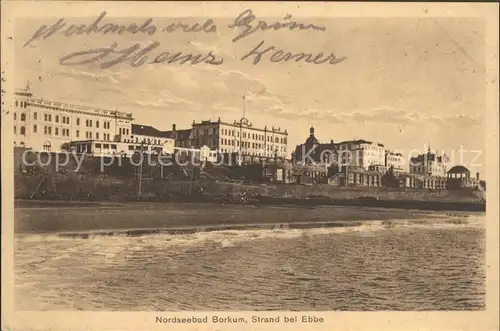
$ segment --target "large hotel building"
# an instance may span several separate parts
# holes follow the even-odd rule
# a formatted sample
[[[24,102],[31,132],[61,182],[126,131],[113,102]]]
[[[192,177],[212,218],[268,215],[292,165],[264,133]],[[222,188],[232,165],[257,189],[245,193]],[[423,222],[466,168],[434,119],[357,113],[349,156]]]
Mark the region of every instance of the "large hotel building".
[[[112,110],[108,110],[51,101],[33,97],[29,87],[15,91],[14,130],[14,146],[30,148],[36,151],[56,152],[70,150],[98,155],[129,154],[134,150],[164,151],[201,149],[210,150],[211,155],[219,153],[239,153],[246,155],[269,157],[286,157],[288,132],[279,128],[256,128],[245,118],[235,122],[211,121],[193,122],[191,129],[177,130],[174,123],[171,131],[161,131],[149,126],[134,124],[133,114]]]
[[[31,92],[27,89],[15,91],[15,110],[13,114],[14,122],[14,146],[25,147],[40,151],[63,151],[71,141],[82,141],[125,142],[129,140],[131,135],[132,114],[109,110],[80,106],[34,98]]]
[[[189,131],[189,137],[185,131],[187,130],[176,131],[175,125],[168,133],[172,138],[176,139],[176,146],[200,148],[207,145],[211,150],[216,150],[226,154],[237,153],[244,155],[267,157],[285,157],[287,152],[288,132],[279,128],[274,127],[268,128],[267,127],[261,128],[254,127],[247,119],[243,118],[239,121],[229,122],[220,121],[220,117],[217,121],[208,120],[199,122],[193,122],[192,127]]]

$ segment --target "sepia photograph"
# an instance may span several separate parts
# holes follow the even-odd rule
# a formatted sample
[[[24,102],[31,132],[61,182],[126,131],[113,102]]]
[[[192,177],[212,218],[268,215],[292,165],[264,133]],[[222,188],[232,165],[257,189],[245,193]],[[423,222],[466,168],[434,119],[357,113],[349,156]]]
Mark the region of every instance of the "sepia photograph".
[[[492,87],[489,43],[498,46],[498,31],[492,36],[485,13],[496,6],[477,6],[471,15],[440,15],[437,7],[421,7],[411,15],[334,15],[335,10],[312,15],[304,8],[322,4],[287,3],[268,11],[265,6],[244,2],[225,4],[200,2],[204,10],[188,11],[179,3],[159,3],[156,11],[144,1],[144,13],[138,3],[128,2],[129,10],[78,3],[39,15],[21,15],[11,19],[9,33],[2,33],[2,46],[9,47],[9,62],[2,61],[2,176],[3,206],[11,209],[2,221],[12,224],[12,307],[15,311],[162,312],[149,322],[155,326],[244,325],[258,329],[264,324],[295,323],[305,327],[323,323],[327,312],[370,312],[487,311],[488,246],[488,221],[498,222],[498,141],[498,110],[491,109]],[[212,314],[179,315],[175,312],[216,312]],[[498,28],[498,14],[492,19]]]

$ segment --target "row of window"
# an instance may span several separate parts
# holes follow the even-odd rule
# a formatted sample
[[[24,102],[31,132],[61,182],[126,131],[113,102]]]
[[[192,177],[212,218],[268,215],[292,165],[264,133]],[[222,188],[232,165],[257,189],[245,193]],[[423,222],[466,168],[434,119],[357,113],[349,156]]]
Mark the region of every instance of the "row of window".
[[[25,113],[21,113],[20,118],[21,121],[26,121],[26,115]],[[18,113],[14,112],[14,120],[17,120],[17,114]]]
[[[65,115],[61,116],[61,120],[63,124],[70,124],[70,117],[68,116],[63,116]],[[49,122],[53,121],[52,120],[52,114],[44,113],[44,121]],[[110,129],[111,125],[110,121],[104,121],[103,124],[103,128],[106,129]],[[22,121],[26,121],[26,114],[21,112],[20,116],[20,120]],[[86,126],[88,127],[92,127],[93,121],[88,119],[86,121]],[[60,115],[54,115],[54,121],[59,124],[60,119]],[[37,121],[37,112],[33,112],[33,119]],[[79,126],[80,124],[80,118],[76,118],[76,125]],[[98,127],[99,129],[100,124],[97,120],[95,124],[97,129]],[[18,113],[14,112],[14,120],[17,120],[17,114]],[[128,135],[128,133],[129,129],[126,129]]]
[[[383,152],[385,155],[385,149],[382,147],[371,145],[358,145],[351,143],[353,144],[340,144],[338,147],[339,150],[353,150],[357,149],[368,150],[375,150],[379,152]]]
[[[60,134],[62,136],[69,137],[70,135],[70,130],[66,128],[62,128],[60,131],[58,127],[54,127],[54,135],[57,136]],[[52,127],[50,126],[44,126],[44,134],[47,135],[52,135]],[[33,132],[37,132],[37,128],[36,125],[34,125],[33,130]]]
[[[27,108],[27,103],[23,101],[17,101],[17,99],[15,103],[16,107]]]
[[[129,135],[130,132],[128,128],[127,129],[125,128],[119,128],[119,134],[122,135]]]
[[[273,156],[278,155],[280,154],[276,152],[278,151],[270,152],[253,152],[255,151],[248,152],[245,150],[242,151],[242,152],[247,155],[254,156]],[[220,152],[225,153],[234,153],[238,151],[234,149],[228,149],[222,148],[220,151]]]
[[[106,129],[110,129],[110,121],[103,121],[103,128]],[[93,125],[93,120],[87,119],[86,120],[86,127],[92,127]],[[97,120],[96,119],[95,126],[97,128],[101,127],[100,126],[100,122]],[[77,125],[80,125],[80,122],[78,117],[77,121]]]
[[[86,131],[85,134],[85,138],[89,140],[94,139],[93,132],[91,131]],[[101,140],[110,141],[111,141],[109,133],[103,133],[103,139]],[[100,136],[99,132],[96,132],[95,134],[95,138],[96,140],[100,140]],[[76,134],[76,136],[79,137],[79,132],[77,129]]]
[[[65,137],[69,137],[70,135],[70,129],[66,128],[61,128],[48,126],[44,126],[44,135],[50,135],[55,134],[53,135],[58,136],[60,135]],[[22,136],[26,134],[26,130],[25,126],[21,126],[19,132]],[[103,133],[103,137],[105,141],[106,140],[110,141],[110,134],[108,133]],[[92,139],[92,132],[87,130],[86,134],[86,138],[88,139]],[[38,133],[37,126],[38,125],[33,125],[33,133]],[[95,139],[99,139],[100,136],[98,131],[95,135]],[[80,134],[80,130],[76,130],[76,137],[78,138]],[[14,126],[14,134],[17,134],[17,128],[18,127]]]
[[[61,116],[62,123],[65,124],[70,124],[70,118],[67,116]],[[49,122],[53,121],[52,120],[52,114],[44,114],[44,121]],[[59,115],[54,115],[54,117],[55,123],[59,123],[60,117]],[[37,112],[34,112],[33,116],[35,121],[36,119],[37,121]]]
[[[241,141],[241,146],[245,148],[262,149],[264,148],[265,144],[253,142],[251,143],[247,141]],[[222,137],[221,141],[221,145],[228,146],[235,146],[240,147],[240,142],[236,140],[227,139]],[[267,150],[272,150],[272,146],[267,145]],[[281,147],[282,150],[286,150],[286,147]]]
[[[24,126],[21,126],[20,129],[20,133],[21,135],[25,135],[26,134],[26,130]],[[17,128],[15,125],[13,129],[15,135],[16,133],[17,135]]]
[[[349,184],[353,184],[355,183],[359,185],[374,186],[380,186],[380,180],[379,176],[373,175],[359,174],[349,173],[348,178],[348,182]]]
[[[144,138],[141,140],[140,141],[138,137],[135,137],[135,143],[140,143],[157,145],[161,145],[162,143],[160,139],[154,138]],[[132,139],[129,140],[125,139],[124,142],[134,142],[134,136],[131,136]]]
[[[112,151],[117,149],[117,145],[115,144],[102,144],[102,146],[100,143],[96,143],[95,146],[97,148],[101,148],[101,145],[104,150],[105,149],[109,149],[111,145],[111,147]]]
[[[251,133],[244,131],[242,133],[242,138],[245,138],[262,141],[273,142],[273,136],[266,136],[262,134]],[[236,132],[236,137],[240,138],[240,132],[237,130],[233,130],[221,128],[221,135],[230,136],[235,137]],[[287,144],[287,137],[275,137],[274,142],[276,143]],[[198,129],[199,135],[209,135],[210,129]],[[217,128],[212,128],[212,133],[214,136],[217,132]]]

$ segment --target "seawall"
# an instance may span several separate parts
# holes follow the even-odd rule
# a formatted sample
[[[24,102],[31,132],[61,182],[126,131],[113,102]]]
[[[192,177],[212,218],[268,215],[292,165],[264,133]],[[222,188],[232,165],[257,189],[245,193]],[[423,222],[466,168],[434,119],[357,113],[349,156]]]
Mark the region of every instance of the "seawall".
[[[456,202],[479,202],[481,198],[480,193],[471,189],[451,190],[406,189],[402,188],[374,187],[341,187],[324,184],[312,185],[278,184],[249,184],[234,182],[221,182],[205,180],[191,181],[151,179],[141,181],[141,196],[146,200],[163,200],[166,195],[187,197],[194,196],[202,190],[204,195],[212,197],[226,197],[240,194],[244,192],[248,195],[257,195],[278,198],[302,198],[327,197],[334,200],[355,199],[368,196],[383,200],[404,200]],[[88,176],[42,175],[30,176],[15,174],[15,199],[27,199],[31,198],[55,200],[71,200],[124,201],[136,199],[139,188],[139,180],[131,178],[117,178],[102,176]]]

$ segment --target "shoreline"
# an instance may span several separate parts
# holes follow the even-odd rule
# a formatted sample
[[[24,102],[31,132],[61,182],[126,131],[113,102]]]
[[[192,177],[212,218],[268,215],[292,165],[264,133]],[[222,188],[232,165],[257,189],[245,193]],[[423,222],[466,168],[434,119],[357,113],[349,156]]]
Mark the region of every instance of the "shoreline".
[[[486,212],[486,203],[446,201],[395,200],[361,199],[348,199],[338,200],[320,197],[304,198],[286,198],[264,197],[260,199],[250,199],[247,201],[232,201],[225,199],[218,199],[203,197],[189,200],[173,201],[151,200],[137,200],[107,201],[101,200],[95,201],[73,200],[44,200],[14,199],[14,208],[50,208],[59,207],[66,208],[89,207],[114,207],[118,206],[143,204],[145,203],[158,205],[173,204],[181,204],[179,205],[202,203],[217,205],[232,205],[237,206],[241,205],[254,206],[277,206],[305,208],[312,208],[324,206],[336,206],[370,208],[399,209],[409,210],[436,211]]]
[[[77,203],[63,208],[56,205],[40,207],[16,207],[14,227],[16,236],[35,235],[51,235],[87,238],[95,235],[104,236],[117,235],[134,236],[165,233],[170,234],[181,234],[212,231],[255,229],[298,229],[355,226],[364,222],[377,221],[412,221],[425,223],[438,221],[444,218],[457,217],[459,222],[471,215],[477,215],[477,213],[415,210],[346,206],[317,206],[313,207],[291,206],[277,206],[223,205],[211,203],[159,203],[138,202],[134,203],[112,203],[100,204],[98,209],[95,205]]]

